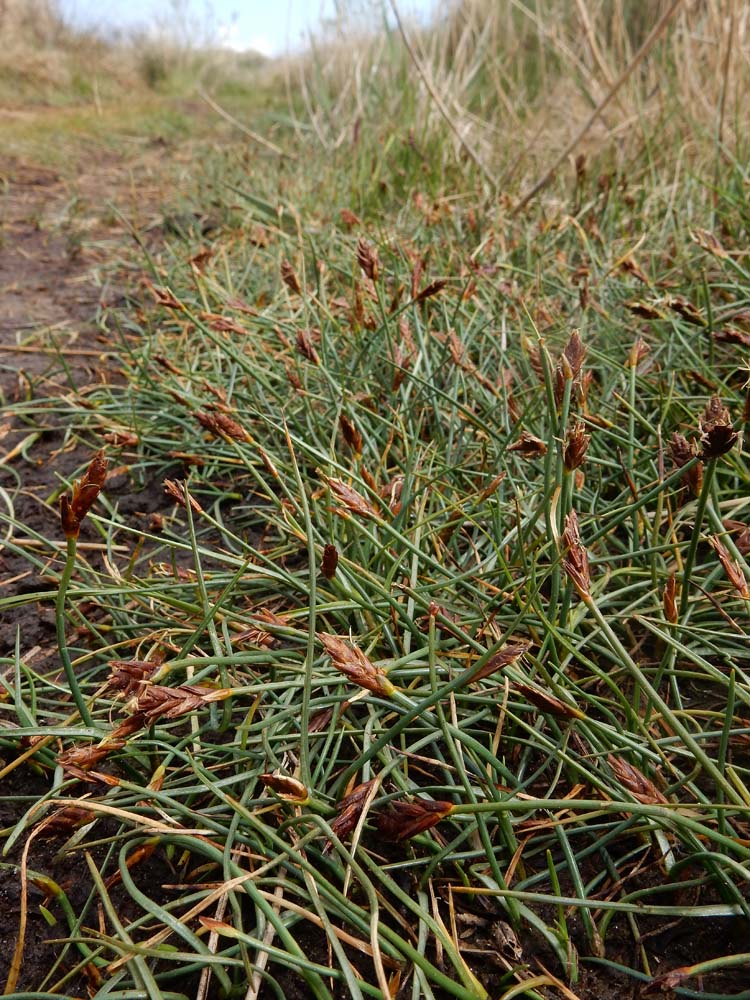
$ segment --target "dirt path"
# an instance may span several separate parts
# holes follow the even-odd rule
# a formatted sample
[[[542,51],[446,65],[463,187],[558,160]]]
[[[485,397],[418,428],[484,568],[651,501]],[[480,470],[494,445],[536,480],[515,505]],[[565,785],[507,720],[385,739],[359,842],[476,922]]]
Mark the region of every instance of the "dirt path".
[[[67,433],[54,399],[73,392],[85,393],[90,385],[119,379],[117,357],[96,318],[122,301],[124,290],[135,285],[139,275],[129,225],[145,233],[159,224],[162,189],[169,165],[165,158],[174,152],[162,143],[143,140],[132,156],[105,151],[86,158],[85,168],[65,176],[47,167],[0,158],[0,509],[48,538],[59,537],[56,510],[47,501],[62,481],[88,460],[91,451]],[[20,636],[22,661],[34,669],[57,669],[54,615],[49,601],[4,610],[0,617],[0,657],[7,657],[1,669],[12,682],[16,637]],[[68,928],[46,926],[40,907],[45,894],[32,883],[29,887],[29,919],[19,988],[36,988],[60,955],[60,947],[47,941],[64,936]],[[51,774],[26,766],[2,772],[10,757],[0,760],[0,827],[8,831],[49,788]],[[29,867],[56,880],[78,913],[84,907],[91,883],[82,857],[55,857],[60,845],[38,840],[30,856]],[[52,589],[55,584],[14,547],[14,529],[6,523],[0,531],[0,598]],[[18,932],[20,908],[19,852],[14,850],[0,870],[0,990],[6,979]],[[63,988],[67,996],[88,996],[85,976],[77,975]],[[0,725],[13,726],[14,713],[11,706],[0,717]],[[154,878],[164,880],[163,872],[153,872]],[[0,689],[0,702],[9,697]]]

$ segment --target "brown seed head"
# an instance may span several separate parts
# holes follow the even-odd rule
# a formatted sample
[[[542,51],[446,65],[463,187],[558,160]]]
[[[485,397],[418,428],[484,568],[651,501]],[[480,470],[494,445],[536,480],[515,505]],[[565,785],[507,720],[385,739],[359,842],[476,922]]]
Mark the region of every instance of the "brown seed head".
[[[670,442],[670,451],[675,468],[682,468],[696,456],[696,450],[681,433],[675,432]],[[683,481],[692,495],[697,497],[701,490],[703,474],[703,465],[700,461],[693,464],[683,475]]]
[[[327,544],[324,546],[321,567],[321,571],[324,577],[329,580],[335,578],[339,558],[336,546],[332,544]]]
[[[320,358],[315,347],[312,331],[301,329],[297,332],[296,339],[297,349],[307,360],[316,365],[320,365]]]
[[[353,831],[358,822],[368,796],[377,779],[372,779],[356,786],[351,793],[342,799],[337,805],[338,816],[331,824],[331,828],[335,835],[340,838],[348,835]]]
[[[331,658],[333,666],[355,683],[361,687],[383,697],[391,697],[396,689],[382,669],[374,665],[359,648],[334,635],[326,633],[317,633],[318,638]]]
[[[377,250],[369,245],[362,237],[358,242],[356,250],[356,257],[359,265],[365,276],[373,282],[377,281],[379,274],[379,263]]]
[[[738,435],[733,428],[729,411],[722,403],[720,397],[714,395],[707,405],[700,422],[702,453],[701,457],[705,460],[719,457],[731,450],[738,439]]]
[[[361,455],[363,446],[362,436],[354,423],[346,415],[342,413],[339,418],[339,423],[342,435],[346,443],[356,455]]]
[[[566,382],[570,381],[574,382],[574,387],[580,384],[582,368],[586,353],[586,349],[583,344],[578,331],[574,329],[555,369],[555,386],[554,390],[555,400],[558,406],[562,404]]]
[[[195,411],[196,418],[205,428],[218,437],[228,438],[247,441],[250,437],[246,430],[236,421],[226,413],[218,411]]]
[[[107,683],[107,689],[121,692],[126,696],[139,689],[154,673],[160,665],[158,662],[133,660],[127,661],[113,660],[109,662],[110,676]]]
[[[676,624],[678,620],[678,613],[676,599],[677,593],[677,589],[675,573],[673,572],[668,579],[663,592],[663,609],[666,620],[672,624]]]
[[[571,430],[567,434],[563,449],[563,461],[565,469],[570,472],[576,469],[583,464],[589,444],[590,438],[585,432],[585,424],[581,421],[577,421]]]
[[[333,477],[325,477],[329,487],[338,502],[343,505],[344,510],[365,518],[374,518],[378,516],[375,509],[366,498],[342,481]],[[337,512],[341,513],[340,508]]]
[[[513,688],[520,693],[533,705],[545,713],[563,718],[585,719],[585,714],[576,707],[559,699],[536,687],[522,683],[514,683]]]
[[[413,300],[414,304],[422,302],[431,297],[438,295],[448,283],[448,279],[436,279],[428,284],[415,295]]]
[[[376,823],[381,836],[390,841],[401,842],[435,826],[452,812],[455,806],[449,802],[420,799],[413,802],[392,802],[386,811],[378,814]]]
[[[303,783],[292,777],[284,775],[278,772],[261,774],[259,778],[263,785],[273,791],[283,800],[297,804],[303,804],[309,801],[309,792]]]
[[[522,639],[510,642],[500,650],[493,654],[479,670],[471,676],[471,682],[473,683],[488,677],[498,671],[514,663],[530,649],[532,643],[528,640]]]
[[[143,718],[148,725],[162,718],[173,719],[192,712],[209,703],[224,700],[232,695],[231,689],[215,689],[192,685],[183,685],[176,687],[168,687],[156,685],[145,685],[128,704],[132,714]]]
[[[67,494],[63,494],[60,499],[60,512],[62,528],[67,538],[78,538],[81,524],[90,510],[104,485],[106,478],[107,463],[104,457],[104,451],[100,450],[93,458],[83,478],[73,484],[72,499]]]
[[[667,799],[651,781],[636,768],[622,758],[609,754],[607,760],[617,780],[630,792],[637,801],[645,804],[658,805],[666,803]]]
[[[649,354],[651,349],[647,342],[640,336],[633,344],[630,349],[626,363],[626,366],[630,368],[636,368],[643,359]]]
[[[184,508],[186,507],[186,495],[183,483],[178,481],[164,480],[164,492],[173,499],[176,503]],[[187,498],[190,504],[191,509],[196,513],[202,512],[202,508],[198,502],[188,493]]]
[[[544,456],[547,451],[547,447],[546,443],[526,430],[522,430],[517,441],[507,447],[507,452],[518,452],[520,456],[526,459],[532,459]]]
[[[282,280],[288,289],[293,293],[299,295],[303,292],[299,279],[293,266],[287,259],[283,259],[280,265],[280,272]]]
[[[747,580],[740,564],[732,558],[729,552],[725,546],[717,536],[713,535],[708,538],[709,543],[716,553],[725,572],[732,585],[742,599],[746,600],[750,599],[750,591]]]
[[[566,518],[565,527],[562,538],[563,547],[567,554],[563,562],[563,568],[575,587],[580,597],[585,601],[590,600],[590,573],[587,552],[581,541],[580,537],[577,514],[575,510],[571,510]]]

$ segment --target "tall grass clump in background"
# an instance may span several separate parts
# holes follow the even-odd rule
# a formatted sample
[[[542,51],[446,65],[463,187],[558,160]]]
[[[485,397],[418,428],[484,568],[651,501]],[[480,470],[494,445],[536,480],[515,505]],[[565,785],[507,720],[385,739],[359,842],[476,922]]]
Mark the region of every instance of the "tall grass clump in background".
[[[12,727],[0,733],[11,771],[30,758],[51,778],[49,794],[5,831],[7,852],[50,827],[70,837],[61,850],[89,850],[93,894],[81,913],[58,901],[66,929],[60,966],[37,988],[58,993],[75,969],[117,995],[377,997],[606,996],[625,990],[742,997],[750,870],[749,482],[747,457],[748,187],[743,151],[747,52],[745,8],[727,3],[534,5],[475,3],[458,5],[440,26],[418,29],[391,21],[371,37],[330,39],[284,68],[288,108],[254,106],[235,93],[230,112],[251,122],[242,141],[206,156],[194,181],[195,220],[209,204],[216,223],[210,235],[195,227],[144,259],[137,301],[104,319],[117,339],[124,384],[90,388],[84,403],[33,399],[19,409],[27,419],[61,420],[94,453],[104,444],[127,486],[106,486],[85,525],[103,558],[72,552],[8,516],[6,546],[35,551],[45,582],[64,583],[70,692],[56,663],[26,663],[21,638],[3,676]],[[532,200],[524,201],[599,106],[602,113]],[[0,601],[7,610],[46,597],[41,590]],[[143,873],[155,858],[170,870],[157,886]]]

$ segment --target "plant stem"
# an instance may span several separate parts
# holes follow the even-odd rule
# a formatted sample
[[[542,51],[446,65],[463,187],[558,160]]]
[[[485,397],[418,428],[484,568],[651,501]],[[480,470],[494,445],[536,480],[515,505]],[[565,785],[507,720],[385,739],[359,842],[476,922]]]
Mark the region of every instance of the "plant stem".
[[[77,537],[71,536],[67,537],[66,553],[66,560],[59,586],[55,609],[55,618],[59,653],[65,672],[67,681],[72,695],[82,720],[86,726],[93,727],[94,723],[80,688],[67,646],[65,631],[65,603],[68,589],[75,566],[77,547]]]

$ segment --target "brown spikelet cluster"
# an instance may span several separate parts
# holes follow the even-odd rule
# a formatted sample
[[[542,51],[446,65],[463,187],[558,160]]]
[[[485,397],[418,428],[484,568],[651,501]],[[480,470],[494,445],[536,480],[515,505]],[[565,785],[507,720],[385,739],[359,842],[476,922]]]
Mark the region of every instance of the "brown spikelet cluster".
[[[471,677],[472,683],[486,678],[514,663],[530,649],[532,643],[528,640],[520,639],[508,643],[502,649],[491,655],[484,665],[477,670]]]
[[[356,455],[361,455],[363,447],[363,441],[362,436],[354,423],[346,415],[342,413],[339,418],[339,425],[344,439],[346,443]]]
[[[513,690],[517,691],[523,695],[527,701],[545,713],[562,718],[584,719],[586,715],[574,706],[561,700],[537,687],[518,682],[513,684]]]
[[[76,806],[66,806],[54,813],[51,818],[45,820],[41,831],[44,836],[49,837],[69,836],[73,830],[78,829],[92,821],[96,814],[91,810]]]
[[[377,815],[376,822],[379,833],[388,841],[400,842],[411,838],[435,826],[452,812],[454,808],[451,802],[423,799],[410,802],[392,802],[387,809]]]
[[[302,290],[300,282],[296,272],[293,266],[287,259],[282,259],[280,266],[280,274],[283,282],[292,294],[302,295]]]
[[[750,591],[747,580],[741,566],[730,554],[726,547],[717,536],[713,535],[708,538],[709,543],[715,552],[722,566],[727,577],[738,594],[744,600],[750,599]]]
[[[320,358],[315,346],[315,334],[312,330],[299,329],[296,335],[296,343],[298,352],[309,361],[313,364],[320,365]]]
[[[374,518],[378,516],[376,510],[366,498],[341,480],[333,477],[324,477],[337,502],[342,505],[335,511],[345,517],[349,512],[364,518]]]
[[[437,295],[443,290],[448,283],[448,279],[435,279],[420,290],[413,297],[413,303],[417,304]]]
[[[507,452],[515,452],[525,459],[534,459],[544,456],[547,452],[547,447],[546,443],[526,430],[522,430],[517,440],[507,447]]]
[[[100,450],[93,458],[84,476],[73,484],[72,497],[65,493],[60,498],[60,513],[62,529],[67,538],[77,538],[80,532],[80,526],[90,510],[102,489],[106,480],[107,463],[104,457],[104,451]]]
[[[581,421],[577,421],[566,436],[563,448],[563,465],[568,472],[573,471],[583,464],[589,446],[590,438],[585,432],[585,424]]]
[[[670,441],[670,451],[673,463],[676,469],[682,468],[697,456],[697,450],[680,432],[674,432]],[[691,494],[696,497],[700,494],[703,476],[703,463],[699,460],[684,472],[683,481]]]
[[[304,784],[297,779],[277,771],[273,773],[265,773],[258,776],[263,786],[270,789],[282,799],[295,804],[305,804],[309,799],[309,793]]]
[[[738,434],[734,431],[729,411],[722,403],[720,397],[714,395],[709,401],[700,420],[701,442],[702,450],[701,457],[705,460],[716,458],[725,454],[733,448],[738,439]]]
[[[161,664],[156,661],[124,660],[113,660],[109,662],[110,674],[107,684],[108,690],[121,692],[125,697],[129,696],[141,688],[144,683],[148,681]]]
[[[633,796],[639,802],[643,804],[659,805],[664,804],[668,801],[655,785],[635,767],[620,757],[610,754],[607,759],[610,767],[615,777]]]
[[[675,573],[673,572],[668,579],[663,592],[663,608],[665,619],[670,623],[675,625],[678,620],[678,612],[676,599],[677,597],[677,586]]]
[[[630,349],[626,363],[626,366],[630,368],[637,368],[641,361],[649,354],[651,349],[647,342],[640,336],[633,344]]]
[[[376,779],[372,779],[356,786],[349,794],[339,801],[336,807],[338,814],[331,824],[331,828],[334,834],[339,838],[347,836],[353,831],[359,820],[366,801]]]
[[[585,601],[590,600],[590,572],[587,552],[581,541],[576,510],[571,510],[566,518],[562,540],[563,548],[566,553],[563,562],[563,568],[581,598]]]
[[[139,442],[139,438],[137,434],[124,430],[116,430],[104,434],[104,440],[108,443],[120,448],[136,446]]]
[[[339,217],[343,225],[350,227],[361,226],[361,220],[354,212],[347,208],[342,208],[339,213]]]
[[[330,657],[334,667],[359,686],[366,689],[379,696],[389,697],[395,692],[395,687],[382,669],[374,665],[364,653],[357,647],[335,635],[324,633],[317,633],[317,637]]]
[[[324,577],[330,580],[335,577],[339,559],[338,552],[335,545],[327,543],[324,547],[321,563],[321,571]]]
[[[697,229],[690,232],[691,239],[702,249],[718,259],[726,259],[730,256],[721,244],[715,235],[706,230],[701,229]]]
[[[218,437],[248,441],[250,437],[247,431],[235,420],[226,413],[218,411],[196,411],[195,416],[201,425]]]
[[[706,325],[706,321],[698,308],[688,300],[681,296],[671,296],[667,299],[666,303],[669,308],[687,322],[693,325],[703,327]]]
[[[417,356],[417,352],[407,316],[402,315],[399,320],[398,326],[401,337],[401,343],[396,345],[394,351],[393,362],[395,367],[392,386],[394,392],[398,389],[405,377],[408,370],[412,367]]]
[[[164,492],[174,500],[178,504],[184,508],[186,507],[186,493],[183,482],[166,479],[163,483]],[[198,501],[194,499],[190,493],[187,493],[187,499],[192,510],[196,513],[202,513],[202,508]]]
[[[174,719],[192,712],[210,703],[224,700],[232,695],[231,689],[216,689],[193,685],[185,685],[169,687],[144,683],[128,704],[132,715],[143,720],[143,725],[151,725],[161,718]]]
[[[581,394],[583,389],[582,369],[586,354],[579,332],[574,329],[562,353],[558,364],[555,369],[554,376],[554,388],[555,402],[559,408],[564,397],[566,383],[572,382],[573,389]]]
[[[364,275],[372,282],[377,282],[379,275],[379,262],[377,249],[373,247],[361,237],[357,244],[356,253],[356,259]]]

